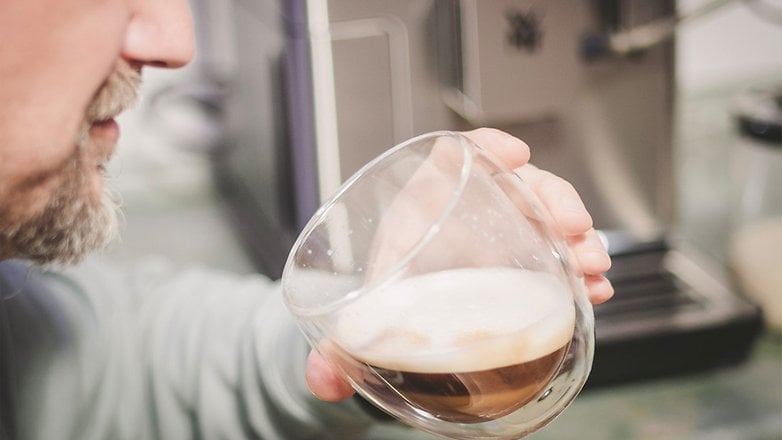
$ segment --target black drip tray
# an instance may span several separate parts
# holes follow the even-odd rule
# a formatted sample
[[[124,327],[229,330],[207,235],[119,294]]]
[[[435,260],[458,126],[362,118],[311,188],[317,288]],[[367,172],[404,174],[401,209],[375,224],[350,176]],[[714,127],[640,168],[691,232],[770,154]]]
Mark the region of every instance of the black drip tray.
[[[689,294],[687,285],[665,267],[665,259],[670,249],[665,241],[653,241],[633,245],[627,244],[612,252],[613,267],[607,275],[614,286],[616,294],[612,300],[594,308],[596,318],[604,320],[624,320],[641,315],[666,315],[686,307],[698,307],[698,301]]]
[[[672,247],[666,240],[639,242],[629,240],[623,236],[609,236],[613,265],[607,276],[615,287],[615,296],[611,301],[594,307],[596,322],[596,338],[595,359],[587,386],[606,385],[672,375],[698,372],[739,363],[745,359],[754,341],[762,329],[762,319],[758,308],[735,295],[724,282],[705,269],[704,260],[695,260],[694,255]]]
[[[670,273],[660,272],[633,279],[614,282],[614,286],[618,294],[614,300],[595,308],[595,315],[597,319],[609,320],[613,318],[622,319],[628,316],[666,314],[685,307],[698,307],[698,302],[686,293],[680,280]]]

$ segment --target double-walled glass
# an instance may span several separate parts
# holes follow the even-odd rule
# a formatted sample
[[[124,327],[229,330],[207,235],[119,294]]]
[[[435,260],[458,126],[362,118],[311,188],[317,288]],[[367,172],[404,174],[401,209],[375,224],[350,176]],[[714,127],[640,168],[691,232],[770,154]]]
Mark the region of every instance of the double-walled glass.
[[[332,362],[359,394],[380,408],[413,427],[451,438],[520,438],[550,422],[576,397],[587,377],[593,357],[593,314],[582,283],[568,263],[568,250],[551,225],[548,215],[522,180],[488,152],[459,133],[437,132],[416,137],[387,151],[356,173],[318,210],[299,237],[287,261],[282,280],[286,304],[312,346]]]

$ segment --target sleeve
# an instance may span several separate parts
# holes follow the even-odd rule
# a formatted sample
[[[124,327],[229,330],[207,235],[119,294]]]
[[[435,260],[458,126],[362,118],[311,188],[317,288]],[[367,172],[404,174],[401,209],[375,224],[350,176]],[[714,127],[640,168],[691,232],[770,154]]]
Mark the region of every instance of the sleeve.
[[[320,402],[310,394],[304,381],[304,368],[308,347],[283,306],[279,284],[260,277],[241,277],[204,268],[190,268],[178,271],[159,261],[149,262],[133,275],[136,292],[143,296],[140,316],[141,354],[147,385],[155,438],[188,438],[339,439],[365,438],[374,421],[352,401],[337,404]]]
[[[300,439],[433,439],[429,435],[394,422],[380,423],[352,399],[338,404],[322,402],[311,396],[303,377],[308,346],[282,303],[279,284],[258,276],[241,276],[201,267],[178,268],[164,260],[152,259],[125,271],[92,260],[66,272],[29,272],[12,300],[5,302],[6,328],[12,348],[1,355],[0,364],[10,365],[15,371],[10,401],[15,405],[17,438],[32,439],[271,439],[295,440]]]

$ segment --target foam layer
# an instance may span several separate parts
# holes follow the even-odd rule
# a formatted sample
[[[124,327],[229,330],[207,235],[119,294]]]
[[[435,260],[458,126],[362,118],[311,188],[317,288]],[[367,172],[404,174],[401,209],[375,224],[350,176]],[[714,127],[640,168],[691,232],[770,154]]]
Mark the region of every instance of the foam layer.
[[[364,292],[352,303],[337,312],[335,342],[353,356],[377,367],[420,373],[470,372],[502,367],[538,359],[566,345],[572,339],[575,312],[572,298],[566,287],[554,275],[511,268],[470,268],[439,272],[407,279],[372,291]]]

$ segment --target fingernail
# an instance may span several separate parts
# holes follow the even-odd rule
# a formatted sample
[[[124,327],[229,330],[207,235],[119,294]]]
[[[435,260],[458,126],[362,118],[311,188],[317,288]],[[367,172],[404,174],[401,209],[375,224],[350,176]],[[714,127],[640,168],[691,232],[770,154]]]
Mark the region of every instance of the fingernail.
[[[586,208],[581,200],[577,198],[570,196],[563,196],[560,201],[561,207],[567,211],[574,213],[581,214],[586,213]]]
[[[609,255],[605,251],[598,249],[587,249],[580,251],[583,252],[581,257],[583,264],[591,269],[597,269],[601,274],[609,270],[611,266],[611,260]]]

